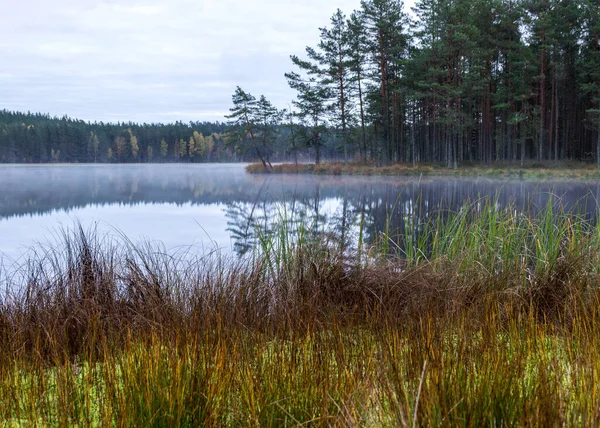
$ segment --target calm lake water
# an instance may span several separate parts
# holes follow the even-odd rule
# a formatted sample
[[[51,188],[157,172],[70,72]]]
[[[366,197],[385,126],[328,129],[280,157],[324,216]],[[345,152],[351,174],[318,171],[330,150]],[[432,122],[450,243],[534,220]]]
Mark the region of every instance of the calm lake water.
[[[311,230],[328,230],[346,234],[350,239],[355,238],[362,223],[365,241],[373,240],[389,221],[389,229],[402,234],[414,226],[413,218],[418,218],[417,225],[431,216],[457,209],[466,202],[489,196],[497,199],[499,205],[513,204],[518,209],[526,210],[532,214],[546,206],[550,197],[561,201],[567,209],[574,209],[591,220],[596,219],[600,197],[600,183],[573,181],[538,181],[438,178],[405,178],[285,176],[248,175],[241,164],[177,165],[113,165],[0,166],[0,255],[5,263],[23,259],[29,248],[40,243],[54,243],[61,228],[71,228],[79,222],[85,229],[96,228],[99,233],[124,234],[134,242],[159,241],[171,251],[191,246],[192,250],[201,252],[218,248],[227,253],[243,254],[254,245],[258,233],[266,233],[278,227],[284,217],[296,224],[301,223]]]

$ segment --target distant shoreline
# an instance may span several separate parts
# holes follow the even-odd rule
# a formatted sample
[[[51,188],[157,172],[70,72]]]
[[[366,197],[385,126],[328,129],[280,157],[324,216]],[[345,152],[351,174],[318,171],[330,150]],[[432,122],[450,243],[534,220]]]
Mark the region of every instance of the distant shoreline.
[[[500,163],[485,165],[479,165],[471,164],[462,166],[457,169],[451,169],[437,164],[430,164],[413,166],[409,164],[394,164],[386,166],[366,165],[354,162],[347,163],[339,162],[325,162],[318,165],[302,163],[297,164],[291,163],[274,164],[271,173],[276,174],[346,175],[371,176],[453,176],[513,178],[554,178],[577,179],[600,179],[600,170],[594,164],[579,162],[561,163],[557,165],[550,161],[549,162],[529,163],[522,167],[518,164]],[[247,172],[253,174],[266,174],[265,168],[259,163],[252,163],[245,168]]]

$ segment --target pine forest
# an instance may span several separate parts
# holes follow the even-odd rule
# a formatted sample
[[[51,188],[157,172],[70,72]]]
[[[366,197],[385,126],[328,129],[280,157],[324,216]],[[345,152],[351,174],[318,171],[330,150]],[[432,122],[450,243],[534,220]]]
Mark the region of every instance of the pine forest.
[[[264,96],[255,96],[238,87],[232,97],[233,105],[225,123],[206,122],[165,124],[93,123],[45,115],[0,111],[0,162],[220,162],[261,160],[267,169],[274,160],[327,160],[361,161],[379,165],[395,163],[438,163],[455,169],[464,163],[531,162],[575,160],[600,163],[600,8],[595,0],[419,0],[410,11],[400,0],[362,0],[360,9],[348,13],[338,9],[327,24],[318,30],[321,40],[301,53],[291,53],[290,71],[282,77],[296,93],[288,109],[280,110]]]

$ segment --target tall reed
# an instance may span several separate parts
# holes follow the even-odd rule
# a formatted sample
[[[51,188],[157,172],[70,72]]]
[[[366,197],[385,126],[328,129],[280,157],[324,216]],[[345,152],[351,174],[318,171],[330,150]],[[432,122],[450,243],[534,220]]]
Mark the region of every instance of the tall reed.
[[[598,272],[600,227],[560,208],[553,200],[536,218],[498,207],[493,201],[477,201],[452,214],[439,216],[420,227],[422,234],[406,234],[398,255],[372,248],[366,264],[364,248],[353,255],[339,246],[334,236],[290,219],[291,214],[281,209],[281,230],[260,235],[260,247],[248,257],[237,259],[211,255],[169,254],[157,246],[136,246],[123,237],[101,237],[80,227],[64,233],[61,244],[37,250],[18,275],[5,279],[6,294],[0,302],[0,416],[1,425],[162,426],[448,426],[593,425],[599,423],[600,345],[600,298]]]

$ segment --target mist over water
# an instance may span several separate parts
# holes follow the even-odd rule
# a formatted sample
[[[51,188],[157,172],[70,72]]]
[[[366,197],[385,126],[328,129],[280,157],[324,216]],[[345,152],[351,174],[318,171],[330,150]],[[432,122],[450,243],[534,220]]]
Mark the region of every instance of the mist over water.
[[[432,217],[459,209],[465,202],[490,197],[503,207],[509,204],[532,215],[547,205],[549,198],[593,221],[597,218],[597,202],[600,198],[600,183],[575,181],[537,181],[448,178],[303,176],[299,175],[248,175],[241,164],[165,165],[73,165],[33,166],[13,165],[0,167],[0,255],[6,261],[22,260],[28,249],[38,243],[55,242],[60,228],[71,228],[79,222],[86,229],[96,229],[98,233],[122,233],[134,242],[161,242],[168,251],[192,245],[191,251],[201,252],[219,249],[225,253],[244,254],[255,245],[258,235],[278,229],[284,218],[296,225],[301,223],[311,230],[336,232],[352,243],[362,224],[365,242],[369,243],[384,230],[397,235],[411,232]]]

